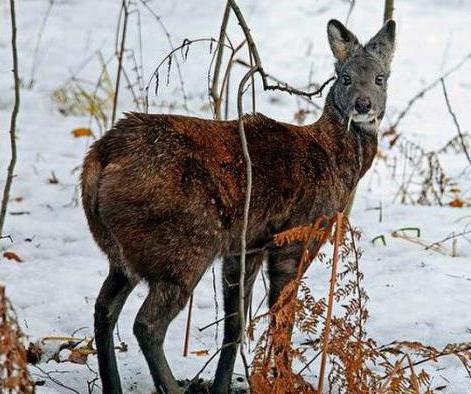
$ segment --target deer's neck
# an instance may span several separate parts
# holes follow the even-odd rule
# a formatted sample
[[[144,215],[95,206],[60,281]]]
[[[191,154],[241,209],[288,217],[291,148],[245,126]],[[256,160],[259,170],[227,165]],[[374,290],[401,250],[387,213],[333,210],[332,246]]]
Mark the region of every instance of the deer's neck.
[[[348,120],[336,107],[330,92],[328,93],[323,113],[319,119],[314,124],[310,125],[314,137],[326,150],[338,167],[339,172],[349,176],[355,184],[366,172],[370,168],[377,151],[377,133],[363,130],[357,125],[352,123],[348,129]]]

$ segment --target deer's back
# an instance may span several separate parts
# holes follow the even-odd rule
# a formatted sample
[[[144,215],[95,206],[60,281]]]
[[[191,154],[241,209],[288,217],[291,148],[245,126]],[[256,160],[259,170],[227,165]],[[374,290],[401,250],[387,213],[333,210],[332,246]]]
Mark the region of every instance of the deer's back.
[[[216,121],[173,115],[153,115],[130,113],[93,145],[92,152],[99,158],[102,169],[100,176],[97,203],[97,213],[117,238],[124,251],[133,255],[161,243],[172,249],[190,245],[194,248],[205,248],[209,258],[237,247],[241,228],[246,185],[245,165],[240,140],[237,121]],[[262,243],[282,228],[304,222],[326,209],[335,211],[337,207],[326,207],[325,203],[335,192],[337,200],[346,200],[349,192],[332,187],[334,172],[338,169],[332,167],[331,151],[313,136],[314,130],[281,123],[258,114],[245,117],[245,127],[249,149],[253,163],[253,186],[248,239],[248,247]],[[324,204],[316,212],[316,200]]]

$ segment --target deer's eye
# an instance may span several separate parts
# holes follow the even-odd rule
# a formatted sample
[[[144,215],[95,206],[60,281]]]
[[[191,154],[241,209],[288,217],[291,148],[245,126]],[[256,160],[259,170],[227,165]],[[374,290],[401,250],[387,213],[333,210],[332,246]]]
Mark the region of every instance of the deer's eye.
[[[380,75],[377,75],[375,79],[375,83],[379,86],[383,86],[385,81],[385,78],[383,74],[378,74]]]
[[[351,78],[348,74],[344,73],[341,78],[343,85],[347,86],[351,84],[352,83]]]

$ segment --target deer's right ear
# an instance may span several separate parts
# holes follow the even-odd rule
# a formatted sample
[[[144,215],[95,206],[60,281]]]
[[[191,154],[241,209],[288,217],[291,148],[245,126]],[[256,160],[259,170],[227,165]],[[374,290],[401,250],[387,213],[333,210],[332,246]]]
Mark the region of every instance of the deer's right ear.
[[[333,19],[328,22],[327,29],[329,43],[332,51],[335,57],[340,63],[344,63],[355,51],[361,45],[355,35],[348,30],[340,21]]]

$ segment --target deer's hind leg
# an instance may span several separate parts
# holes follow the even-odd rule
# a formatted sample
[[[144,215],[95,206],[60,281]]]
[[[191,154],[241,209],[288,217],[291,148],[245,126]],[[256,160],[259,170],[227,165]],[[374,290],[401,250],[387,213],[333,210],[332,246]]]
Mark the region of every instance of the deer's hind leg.
[[[109,273],[103,284],[95,304],[95,338],[99,368],[103,389],[103,393],[110,394],[121,394],[122,392],[119,374],[116,361],[113,337],[113,331],[121,311],[127,298],[134,288],[136,283],[128,278],[121,270],[111,265]]]
[[[168,394],[182,393],[183,389],[178,385],[167,361],[163,347],[166,334],[169,325],[172,321],[184,307],[200,278],[212,260],[194,256],[191,260],[191,268],[180,261],[168,261],[166,267],[174,270],[171,275],[165,274],[146,279],[149,284],[149,293],[138,313],[134,325],[134,333],[148,364],[157,392]]]
[[[181,287],[174,283],[162,281],[150,284],[149,293],[147,297],[139,311],[134,324],[134,332],[148,364],[154,383],[158,393],[174,394],[183,392],[173,376],[164,353],[163,345],[167,329],[170,323],[177,315],[184,306],[189,296]]]

